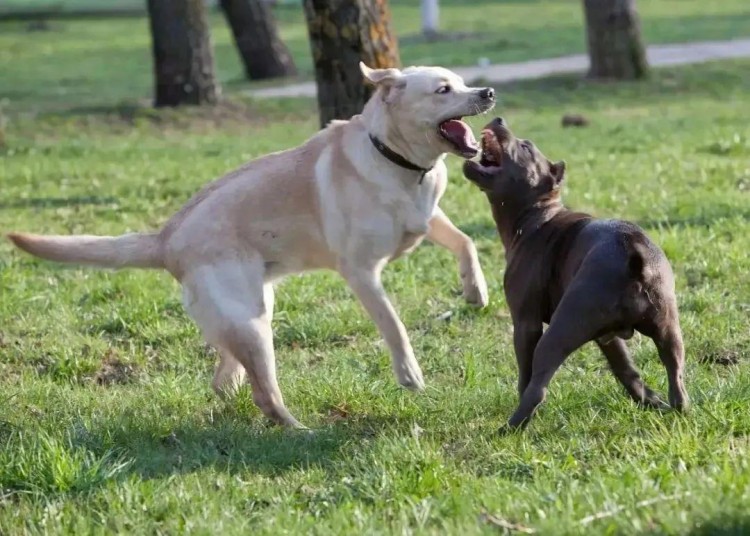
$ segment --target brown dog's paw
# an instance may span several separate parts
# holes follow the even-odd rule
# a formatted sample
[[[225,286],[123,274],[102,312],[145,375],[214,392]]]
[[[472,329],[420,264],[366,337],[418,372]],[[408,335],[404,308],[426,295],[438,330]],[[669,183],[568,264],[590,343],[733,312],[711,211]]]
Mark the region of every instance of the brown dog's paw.
[[[670,405],[663,400],[657,395],[652,392],[638,403],[644,408],[647,409],[666,410],[670,410]]]
[[[519,426],[514,426],[509,423],[506,423],[499,428],[497,432],[497,436],[503,437],[522,433],[525,428],[525,425]]]
[[[684,394],[678,397],[670,396],[670,404],[673,409],[681,413],[687,413],[690,407],[690,403],[687,395]]]

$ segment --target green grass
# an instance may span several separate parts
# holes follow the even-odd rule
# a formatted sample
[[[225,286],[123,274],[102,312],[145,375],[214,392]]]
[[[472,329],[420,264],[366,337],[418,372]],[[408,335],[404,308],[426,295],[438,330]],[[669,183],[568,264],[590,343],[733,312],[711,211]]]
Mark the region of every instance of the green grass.
[[[6,98],[4,108],[22,111],[110,105],[123,101],[136,102],[149,99],[152,91],[152,65],[147,20],[143,18],[121,19],[51,20],[47,31],[30,31],[29,21],[0,23],[0,97]],[[581,2],[577,0],[520,0],[509,2],[485,0],[441,0],[441,29],[449,34],[464,33],[466,38],[458,41],[451,39],[429,43],[420,38],[419,2],[415,0],[391,1],[395,29],[401,41],[401,56],[405,64],[430,64],[457,65],[474,64],[484,56],[495,62],[508,62],[585,52],[585,38]],[[750,11],[745,0],[725,0],[708,4],[701,0],[658,0],[638,3],[647,43],[677,42],[750,36]],[[210,15],[218,75],[228,92],[249,88],[227,26],[219,13]],[[312,72],[306,28],[300,6],[287,6],[276,10],[281,32],[299,67],[302,78],[310,78]],[[103,6],[89,0],[75,0],[57,4],[75,9]],[[116,7],[131,5],[128,0],[107,4]]]
[[[687,384],[694,406],[688,415],[641,411],[625,397],[596,351],[588,347],[570,358],[552,384],[549,399],[525,434],[500,438],[494,433],[514,408],[516,377],[509,316],[502,292],[503,256],[484,197],[459,176],[460,160],[449,157],[450,185],[442,206],[477,242],[491,293],[490,307],[478,312],[462,304],[455,264],[447,251],[426,245],[387,268],[384,281],[405,323],[430,387],[420,396],[396,388],[388,356],[374,328],[340,280],[325,272],[289,279],[278,287],[275,334],[281,385],[292,413],[318,431],[312,438],[268,427],[244,389],[231,404],[218,401],[208,387],[215,359],[181,309],[178,287],[166,274],[143,271],[105,272],[40,262],[0,244],[0,534],[101,533],[161,534],[400,533],[495,533],[504,530],[479,519],[483,510],[547,534],[746,534],[750,529],[750,371],[750,278],[750,60],[660,71],[643,84],[598,85],[567,77],[500,87],[503,114],[520,134],[532,138],[552,158],[566,158],[569,170],[565,198],[569,206],[641,223],[674,263],[687,353]],[[251,158],[301,142],[317,128],[314,104],[309,100],[248,102],[235,100],[216,109],[160,112],[127,107],[12,117],[0,158],[0,230],[114,233],[155,228],[205,182]],[[636,337],[630,344],[647,381],[664,393],[666,377],[649,341]],[[590,127],[562,130],[559,117],[568,112],[586,113]],[[63,63],[69,51],[63,46],[49,52],[49,65]],[[614,515],[581,526],[584,517],[611,509]],[[128,48],[116,31],[108,46]],[[737,358],[737,364],[723,367],[714,361]],[[438,317],[452,310],[449,322]]]

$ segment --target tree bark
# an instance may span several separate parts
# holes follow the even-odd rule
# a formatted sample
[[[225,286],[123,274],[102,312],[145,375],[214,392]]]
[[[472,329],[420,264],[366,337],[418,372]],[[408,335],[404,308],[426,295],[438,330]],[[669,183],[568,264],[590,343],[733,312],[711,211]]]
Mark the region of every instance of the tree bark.
[[[321,128],[333,119],[347,119],[361,111],[372,91],[364,82],[359,66],[360,60],[372,68],[400,67],[397,40],[391,28],[391,17],[387,0],[304,0],[304,4],[316,77]]]
[[[147,0],[152,38],[156,86],[155,93],[155,106],[203,105],[216,103],[220,94],[220,87],[215,74],[212,48],[203,0]]]
[[[590,63],[589,76],[593,78],[624,79],[636,79],[645,77],[648,71],[648,67],[635,0],[583,0],[587,27],[587,40]]]
[[[267,0],[221,0],[220,4],[234,37],[236,45],[242,58],[247,76],[250,80],[258,80],[289,76],[296,74],[296,68],[291,55],[278,34],[277,27],[273,16],[272,9]]]

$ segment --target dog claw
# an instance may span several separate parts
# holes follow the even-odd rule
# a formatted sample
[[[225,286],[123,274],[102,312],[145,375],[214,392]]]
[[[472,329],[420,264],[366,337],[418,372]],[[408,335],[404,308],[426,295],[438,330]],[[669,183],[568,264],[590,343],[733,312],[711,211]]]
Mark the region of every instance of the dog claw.
[[[416,378],[404,379],[399,379],[399,384],[403,387],[412,391],[423,391],[425,388],[425,383],[420,373],[420,376]]]
[[[665,402],[660,398],[656,395],[647,398],[642,401],[642,405],[647,408],[659,410],[666,410],[670,409],[670,405]]]
[[[410,382],[403,382],[399,384],[410,391],[419,392],[423,391],[425,387],[424,383],[419,384]]]
[[[638,404],[642,407],[646,409],[666,410],[670,409],[670,405],[660,398],[655,392],[648,388],[646,388],[643,394],[642,398],[636,400]]]

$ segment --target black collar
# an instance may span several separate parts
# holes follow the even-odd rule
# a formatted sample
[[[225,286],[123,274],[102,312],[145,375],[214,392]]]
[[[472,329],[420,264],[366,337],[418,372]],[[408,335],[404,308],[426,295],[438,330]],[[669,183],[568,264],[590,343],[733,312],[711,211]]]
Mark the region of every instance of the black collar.
[[[432,168],[423,168],[411,162],[385,145],[383,142],[371,134],[369,134],[369,138],[374,146],[386,159],[399,166],[406,169],[421,172],[419,183],[420,185],[424,178],[425,174],[432,170]]]

